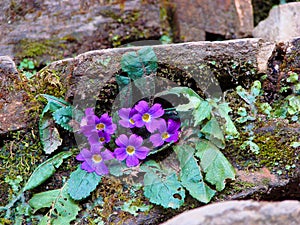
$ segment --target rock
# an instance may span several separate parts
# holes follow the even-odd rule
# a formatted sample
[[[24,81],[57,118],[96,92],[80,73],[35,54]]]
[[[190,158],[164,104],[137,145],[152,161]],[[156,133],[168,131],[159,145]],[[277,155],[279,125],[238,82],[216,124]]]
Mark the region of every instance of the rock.
[[[26,110],[24,98],[25,93],[22,91],[16,91],[15,88],[16,83],[20,82],[20,78],[17,70],[15,64],[11,58],[7,56],[0,56],[0,85],[1,89],[0,98],[0,135],[5,134],[9,131],[13,131],[21,129],[26,127],[27,123],[26,122],[27,119],[25,115]]]
[[[177,23],[179,40],[188,41],[217,40],[217,38],[224,39],[232,39],[246,37],[250,37],[253,27],[253,15],[251,1],[249,0],[230,0],[204,1],[206,0],[187,1],[175,0]]]
[[[0,55],[8,55],[16,59],[33,58],[37,60],[37,66],[44,65],[48,62],[68,57],[85,52],[90,50],[101,49],[120,45],[133,40],[148,39],[159,39],[164,29],[160,22],[160,11],[159,6],[156,0],[152,1],[133,0],[127,1],[123,4],[118,1],[108,4],[107,1],[95,1],[91,0],[85,1],[78,0],[70,1],[58,1],[44,0],[40,1],[26,0],[18,0],[14,1],[4,0],[0,4],[0,9],[3,10],[0,14]]]
[[[300,13],[299,15],[300,7],[300,2],[293,2],[295,3],[290,3],[278,5],[273,7],[270,12],[268,18],[262,21],[254,28],[253,32],[253,36],[257,38],[263,38],[267,40],[274,41],[279,41],[277,40],[285,41],[289,40],[295,37],[300,37]]]
[[[243,83],[247,86],[251,80],[256,79],[248,72],[252,69],[258,73],[266,73],[268,69],[267,62],[271,56],[275,47],[275,43],[264,42],[259,39],[239,39],[237,40],[218,42],[196,42],[167,45],[158,45],[153,47],[157,55],[159,64],[168,67],[174,67],[183,72],[189,73],[192,76],[196,76],[195,79],[202,88],[206,88],[207,85],[206,80],[212,77],[217,78],[220,86],[224,90],[229,89],[235,86],[239,83]],[[64,60],[52,63],[48,68],[55,71],[65,78],[62,80],[69,80],[69,86],[67,99],[73,98],[75,92],[79,93],[83,96],[87,96],[88,92],[92,93],[93,89],[98,90],[120,70],[120,61],[123,54],[130,51],[138,50],[140,47],[132,47],[128,48],[124,48],[108,49],[88,52],[71,59]],[[87,86],[89,77],[95,77],[97,74],[100,81],[98,86]],[[234,69],[233,63],[245,72],[237,74]],[[109,66],[103,64],[107,59]],[[226,70],[221,72],[218,70]]]
[[[217,203],[187,211],[173,218],[162,224],[163,225],[203,225],[201,224],[210,225],[241,225],[245,224],[250,225],[296,225],[300,224],[300,201],[294,201],[270,202],[257,202],[250,200],[246,201],[232,201]]]

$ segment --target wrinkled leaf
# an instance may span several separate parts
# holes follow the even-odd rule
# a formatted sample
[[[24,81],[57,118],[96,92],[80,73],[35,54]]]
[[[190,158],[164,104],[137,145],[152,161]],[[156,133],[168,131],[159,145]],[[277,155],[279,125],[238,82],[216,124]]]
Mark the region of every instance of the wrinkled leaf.
[[[41,184],[55,173],[56,169],[57,168],[63,163],[63,159],[65,159],[72,155],[72,153],[70,152],[62,152],[58,154],[47,160],[41,164],[36,168],[32,174],[24,187],[24,191],[32,189],[40,185]]]
[[[183,97],[186,97],[189,101],[189,103],[183,105],[179,105],[175,107],[177,111],[189,111],[189,110],[197,108],[203,100],[197,93],[190,88],[186,87],[175,87],[168,90],[160,92],[161,93],[156,94],[156,97],[158,97],[171,94],[175,94],[178,96],[183,95]]]
[[[203,120],[208,119],[210,118],[212,109],[211,105],[206,101],[201,101],[199,106],[193,111],[194,119],[195,121],[194,126],[198,126]]]
[[[72,115],[73,107],[71,106],[66,106],[68,107],[63,107],[59,109],[58,109],[52,114],[55,121],[58,124],[65,129],[69,131],[71,131],[73,130],[71,126],[69,124],[72,119],[73,113]]]
[[[78,213],[80,209],[76,203],[71,199],[67,192],[67,184],[61,189],[48,191],[36,194],[31,198],[29,202],[30,206],[37,210],[44,208],[51,208],[48,214],[41,219],[40,224],[45,224],[45,221],[47,221],[47,224],[59,225],[66,224],[70,224],[71,221],[75,220]]]
[[[234,137],[238,137],[239,135],[239,133],[236,128],[234,124],[229,115],[229,114],[232,110],[229,106],[229,104],[225,102],[223,102],[218,105],[217,109],[219,113],[219,115],[225,119],[225,133]]]
[[[153,161],[152,160],[149,164],[145,163],[143,164],[142,169],[146,173],[144,177],[144,194],[152,203],[160,205],[166,208],[171,208],[175,209],[180,207],[184,203],[185,193],[184,189],[182,187],[180,182],[179,182],[175,172],[171,173],[166,173],[160,168],[158,164]]]
[[[102,177],[97,175],[95,172],[91,173],[88,172],[80,168],[80,165],[75,171],[71,173],[69,181],[68,180],[69,185],[68,192],[73,199],[76,200],[80,200],[85,198],[89,196],[91,192],[95,189],[100,182]]]
[[[214,117],[209,120],[201,130],[202,133],[205,134],[206,139],[210,140],[211,141],[220,148],[224,148],[225,146],[225,141],[223,133],[216,119]]]
[[[50,95],[44,94],[42,94],[40,95],[47,99],[48,102],[46,106],[44,108],[41,116],[42,118],[44,114],[49,111],[51,112],[55,112],[56,110],[70,105],[69,103],[60,98],[55,97]]]
[[[130,83],[130,78],[128,77],[123,76],[119,75],[116,75],[116,81],[119,87],[119,91],[120,90],[122,89]]]
[[[39,134],[41,142],[43,146],[43,148],[46,154],[50,154],[56,150],[62,143],[62,139],[61,139],[58,131],[55,125],[54,121],[48,113],[45,115],[43,115],[39,122]]]
[[[181,183],[189,192],[191,196],[204,203],[208,203],[215,194],[215,191],[211,189],[208,185],[204,183],[203,176],[202,176],[200,168],[194,156],[194,151],[195,151],[191,146],[187,145],[182,145],[184,146],[175,146],[174,149],[178,157],[180,164],[181,169],[180,176]]]
[[[234,180],[235,178],[235,171],[233,167],[227,159],[222,153],[215,145],[210,142],[206,140],[202,140],[197,143],[196,144],[196,151],[197,149],[196,156],[201,159],[200,160],[200,165],[204,172],[206,173],[205,180],[210,183],[216,186],[216,190],[219,191],[223,190],[225,187],[225,183],[226,179],[230,179]]]
[[[125,53],[122,57],[121,62],[121,66],[123,71],[128,73],[128,76],[133,80],[140,78],[144,75],[148,75],[152,73],[155,73],[157,69],[157,58],[152,48],[150,47],[145,47],[147,48],[143,48],[136,52],[131,52]]]

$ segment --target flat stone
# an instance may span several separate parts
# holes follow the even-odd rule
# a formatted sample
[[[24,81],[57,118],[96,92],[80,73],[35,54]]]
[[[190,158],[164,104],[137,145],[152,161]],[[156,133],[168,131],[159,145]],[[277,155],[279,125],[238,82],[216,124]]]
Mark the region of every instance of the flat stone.
[[[173,218],[162,224],[163,225],[204,225],[245,225],[243,224],[252,225],[296,225],[300,224],[300,201],[294,201],[270,202],[256,202],[252,200],[245,201],[230,201],[217,203],[187,211]]]
[[[176,7],[176,14],[179,39],[186,41],[203,41],[209,39],[208,35],[210,34],[222,37],[226,39],[233,39],[237,38],[250,37],[253,27],[253,14],[251,0],[226,0],[206,1],[204,0],[188,1],[175,0],[174,3]]]
[[[300,7],[300,2],[294,2],[292,3],[283,4],[273,7],[270,12],[268,18],[262,21],[254,28],[253,33],[253,37],[259,38],[263,38],[267,40],[274,41],[279,41],[277,40],[285,41],[289,40],[295,37],[300,37],[300,13],[299,15]]]

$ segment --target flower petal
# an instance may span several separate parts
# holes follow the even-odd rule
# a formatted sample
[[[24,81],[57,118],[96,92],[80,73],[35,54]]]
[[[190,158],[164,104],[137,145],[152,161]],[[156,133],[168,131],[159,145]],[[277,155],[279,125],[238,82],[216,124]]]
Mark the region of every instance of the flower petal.
[[[169,138],[165,139],[166,142],[172,142],[170,141],[177,142],[179,137],[179,132],[177,131],[174,132],[176,133],[171,134]]]
[[[105,151],[101,152],[101,157],[102,155],[103,160],[110,160],[114,158],[114,156],[112,152],[106,149]]]
[[[145,125],[145,123],[142,119],[142,115],[140,114],[135,114],[132,118],[135,122],[135,126],[137,127],[141,127]]]
[[[83,162],[81,165],[81,169],[82,169],[88,172],[94,172],[94,170],[87,162]]]
[[[157,118],[163,115],[164,114],[164,110],[162,108],[161,104],[155,103],[157,104],[155,104],[150,108],[148,112],[153,118]]]
[[[103,147],[99,142],[97,144],[93,145],[91,145],[91,151],[92,155],[99,154],[100,154]]]
[[[92,157],[92,153],[87,149],[86,148],[82,149],[80,153],[76,156],[76,159],[80,161],[84,161],[88,158],[91,158]]]
[[[181,125],[182,124],[178,121],[176,121],[169,119],[168,122],[168,130],[167,128],[168,133],[173,133],[179,129]]]
[[[162,122],[163,124],[164,119],[153,119],[155,118],[151,119],[151,121],[145,124],[146,127],[148,131],[152,133],[159,127]]]
[[[129,141],[128,145],[130,145],[136,148],[140,147],[141,146],[143,142],[143,138],[135,134],[133,134],[129,137]]]
[[[135,106],[134,108],[141,114],[143,114],[147,112],[148,112],[149,108],[149,106],[147,102],[143,100],[141,101],[136,105]]]
[[[126,165],[129,167],[133,167],[138,165],[139,163],[139,162],[138,158],[134,155],[129,155],[126,160]]]
[[[149,148],[145,147],[141,147],[135,151],[135,156],[136,154],[137,158],[141,159],[145,159],[147,156],[150,150]]]
[[[125,134],[121,134],[115,141],[118,146],[121,147],[125,147],[125,149],[128,145],[128,141],[129,142],[128,138]]]
[[[86,108],[85,113],[86,116],[90,116],[95,115],[94,112],[94,108]]]
[[[109,171],[106,165],[102,162],[103,163],[98,163],[96,167],[95,166],[95,171],[97,175],[101,176],[102,175],[108,174],[109,172]]]
[[[126,128],[130,128],[130,124],[129,120],[124,120],[126,119],[122,120],[119,120],[119,124],[123,127]]]
[[[162,145],[163,145],[164,141],[161,136],[161,134],[157,133],[158,134],[154,134],[150,136],[150,141],[152,142],[153,146],[158,147]]]
[[[117,160],[121,161],[125,159],[128,155],[127,156],[126,149],[124,148],[116,148],[114,152],[114,154]]]
[[[97,131],[93,131],[92,133],[91,131],[91,134],[88,138],[88,140],[91,146],[94,145],[100,144],[101,142],[100,143],[99,138],[100,138]]]
[[[167,125],[165,120],[163,119],[161,120],[160,121],[160,122],[158,126],[158,129],[161,134],[167,131]]]
[[[129,115],[131,111],[131,108],[121,108],[118,112],[118,114],[121,119],[128,120],[129,119]]]

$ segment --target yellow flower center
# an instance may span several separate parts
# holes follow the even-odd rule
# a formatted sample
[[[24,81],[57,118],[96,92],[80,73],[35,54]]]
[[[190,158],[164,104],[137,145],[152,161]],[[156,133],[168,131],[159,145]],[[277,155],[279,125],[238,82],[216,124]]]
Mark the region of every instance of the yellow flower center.
[[[103,130],[105,127],[106,126],[102,123],[100,123],[96,125],[96,129],[99,130]]]
[[[92,156],[92,160],[96,163],[100,163],[102,160],[102,159],[101,155],[97,154],[96,154]]]
[[[142,119],[144,122],[149,122],[150,118],[150,115],[148,113],[144,113],[146,114],[143,114]]]
[[[163,141],[164,140],[170,137],[170,136],[167,132],[163,132],[165,133],[162,133],[161,138],[162,136]]]
[[[130,121],[129,122],[132,124],[136,123],[135,122],[132,118],[128,120]]]
[[[135,152],[135,148],[132,146],[127,146],[126,151],[127,153],[131,155]]]
[[[104,137],[100,137],[99,140],[101,142],[105,142],[105,138]]]

